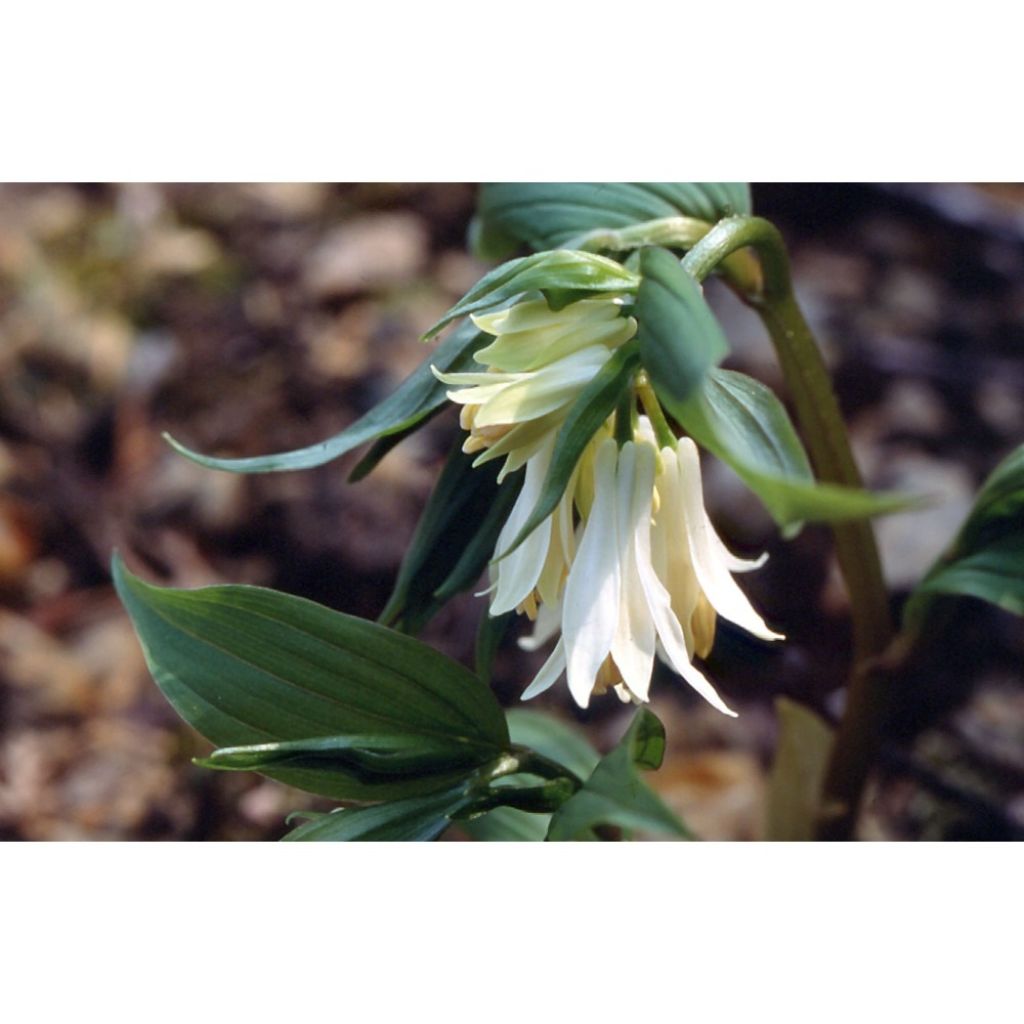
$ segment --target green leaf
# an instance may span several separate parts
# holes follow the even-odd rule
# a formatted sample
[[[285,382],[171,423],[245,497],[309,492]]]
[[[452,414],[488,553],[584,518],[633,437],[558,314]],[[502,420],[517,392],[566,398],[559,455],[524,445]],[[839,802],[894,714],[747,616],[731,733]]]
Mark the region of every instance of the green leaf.
[[[937,561],[911,596],[904,609],[904,623],[908,628],[919,629],[938,596],[968,596],[987,601],[1014,614],[1024,614],[1024,444],[1007,456],[990,475],[977,495],[973,508],[947,552]]]
[[[495,842],[539,842],[545,839],[551,819],[551,814],[532,813],[509,807],[499,807],[485,814],[459,823],[461,828],[476,841]]]
[[[492,618],[485,609],[481,613],[475,640],[474,661],[477,675],[486,685],[490,682],[494,657],[509,627],[517,616],[517,612],[513,611]]]
[[[646,708],[640,708],[620,743],[601,760],[582,788],[566,801],[553,815],[548,834],[548,841],[572,840],[596,826],[607,825],[672,835],[686,839],[694,838],[685,826],[643,782],[636,769],[653,770],[659,767],[664,756],[665,738],[663,726],[654,714]]]
[[[283,841],[429,841],[438,837],[451,823],[453,817],[469,805],[471,798],[462,786],[444,792],[365,807],[338,810],[306,823],[283,837]]]
[[[658,390],[659,397],[664,393],[675,405],[689,399],[702,385],[709,370],[720,362],[728,352],[728,343],[716,319],[705,301],[701,287],[681,266],[679,260],[664,248],[642,249],[640,260],[641,278],[635,309],[641,358],[644,366]]]
[[[557,507],[587,445],[616,407],[620,397],[629,386],[640,362],[636,341],[630,341],[616,350],[602,368],[576,398],[556,436],[553,454],[536,505],[512,544],[498,555],[502,558],[519,546]]]
[[[347,480],[351,483],[359,482],[371,473],[392,450],[442,412],[448,407],[447,402],[443,402],[412,424],[396,432],[389,433],[378,438],[350,471]],[[467,359],[462,362],[467,365],[471,363],[472,359]]]
[[[905,608],[904,616],[907,627],[916,628],[923,621],[935,598],[941,595],[972,597],[986,601],[1016,615],[1024,615],[1024,534],[1003,537],[970,553],[955,557],[950,563],[941,563],[928,574],[915,591]]]
[[[1024,530],[1024,452],[1023,444],[1007,456],[992,472],[979,492],[972,510],[961,531],[956,543],[956,550],[964,553],[976,550],[989,541],[1010,534],[1018,534]]]
[[[539,290],[557,293],[630,292],[635,290],[639,282],[637,275],[613,260],[593,253],[557,249],[509,261],[488,273],[425,334],[425,339],[429,339],[446,325],[459,318],[484,311],[512,301],[527,292]]]
[[[447,386],[436,379],[431,371],[431,364],[443,372],[460,372],[473,366],[473,354],[480,346],[480,332],[468,321],[455,330],[395,391],[354,423],[330,439],[298,450],[270,455],[236,459],[211,457],[191,450],[169,435],[163,435],[169,444],[182,455],[205,467],[239,473],[263,473],[302,470],[325,464],[368,441],[399,434],[406,436],[447,403]],[[363,475],[373,466],[362,467],[362,462],[354,472]],[[372,457],[374,465],[384,453],[378,450]]]
[[[838,485],[815,483],[806,453],[783,405],[769,388],[748,376],[732,371],[715,368],[709,370],[699,391],[684,401],[678,401],[669,388],[651,374],[658,397],[694,440],[730,466],[760,499],[771,515],[786,532],[793,533],[803,521],[831,521],[872,516],[898,511],[920,503],[919,498],[896,494],[875,494]]]
[[[479,750],[450,740],[430,738],[417,734],[345,734],[307,739],[218,748],[207,758],[194,758],[194,763],[213,769],[262,771],[274,767],[330,768],[337,766],[361,779],[371,781],[382,776],[403,776],[449,770],[454,767],[474,768],[480,765]]]
[[[449,788],[466,775],[465,763],[484,764],[508,748],[509,739],[504,717],[491,692],[468,670],[420,642],[370,622],[338,613],[309,601],[262,588],[242,586],[218,586],[186,591],[155,587],[131,575],[115,555],[112,570],[116,588],[131,617],[155,681],[181,717],[218,747],[246,746],[329,736],[419,737],[428,749],[447,743],[466,751],[456,766],[421,777],[368,779],[365,768],[356,773],[340,766],[271,768],[266,774],[303,789],[345,800],[391,799]]]
[[[600,760],[599,755],[577,729],[545,713],[517,708],[506,712],[510,734],[514,744],[527,747],[564,766],[581,780],[589,777]],[[473,838],[479,841],[542,841],[546,836],[551,818],[551,813],[531,813],[509,807],[501,807],[488,813],[460,823],[461,827]],[[501,781],[514,784],[522,776],[513,776]],[[576,838],[593,839],[593,834],[585,833]]]
[[[580,779],[587,779],[597,766],[600,756],[585,737],[575,728],[548,714],[521,708],[514,708],[506,713],[509,731],[513,743],[527,747],[564,766]]]
[[[817,715],[805,707],[785,697],[779,697],[775,703],[779,726],[779,737],[768,792],[765,839],[775,841],[811,841],[814,837],[815,817],[834,738],[832,729]]]
[[[379,619],[384,624],[400,624],[405,632],[415,633],[422,629],[433,615],[454,595],[467,589],[475,583],[492,557],[500,530],[523,484],[520,478],[510,480],[500,487],[497,482],[498,464],[489,464],[473,469],[474,456],[461,451],[460,437],[455,443],[421,517],[400,568],[394,589]]]
[[[478,207],[478,233],[488,244],[488,253],[507,255],[515,244],[524,244],[536,251],[563,247],[571,239],[592,230],[626,228],[636,223],[669,217],[685,216],[713,223],[724,216],[751,212],[749,187],[738,183],[494,183],[481,186]]]

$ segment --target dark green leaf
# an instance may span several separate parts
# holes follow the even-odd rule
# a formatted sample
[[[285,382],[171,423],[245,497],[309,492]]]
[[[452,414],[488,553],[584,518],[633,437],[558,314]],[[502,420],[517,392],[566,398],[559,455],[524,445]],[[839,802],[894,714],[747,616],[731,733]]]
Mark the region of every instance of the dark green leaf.
[[[116,557],[112,570],[117,590],[133,621],[154,678],[179,715],[217,746],[226,747],[345,735],[418,736],[428,745],[450,743],[466,750],[466,758],[482,764],[507,748],[509,741],[504,716],[490,691],[469,671],[420,642],[370,622],[344,615],[308,601],[262,588],[226,585],[186,591],[154,587],[129,574]],[[274,768],[266,773],[297,787],[341,799],[360,800],[387,799],[448,788],[467,774],[462,767],[417,778],[369,782],[334,765],[329,768]]]
[[[165,433],[165,439],[181,454],[205,467],[239,473],[262,473],[300,470],[322,465],[371,440],[397,434],[406,435],[446,404],[446,386],[436,379],[431,371],[431,364],[443,372],[460,372],[471,367],[473,354],[480,346],[480,334],[469,321],[449,336],[394,392],[354,423],[330,439],[295,451],[239,459],[211,457],[192,451]]]
[[[581,293],[634,291],[638,283],[638,276],[614,261],[594,253],[556,250],[509,261],[487,274],[426,333],[425,338],[429,338],[449,323],[461,317],[481,312],[509,302],[530,291],[544,291]]]
[[[557,507],[587,445],[614,410],[621,395],[629,387],[640,362],[636,341],[630,341],[616,350],[594,378],[581,392],[571,407],[556,437],[552,459],[541,488],[537,503],[523,527],[511,545],[498,555],[504,556],[519,546]]]
[[[421,517],[402,563],[393,592],[379,619],[386,624],[400,623],[405,632],[416,633],[454,595],[472,586],[480,576],[493,554],[498,535],[521,486],[520,476],[497,486],[498,464],[492,463],[473,469],[473,457],[460,450],[461,437],[456,442]]]
[[[908,623],[916,624],[921,621],[933,598],[938,595],[958,595],[972,597],[987,601],[1013,614],[1024,615],[1024,531],[1018,534],[1005,536],[933,569],[918,587],[905,612]]]
[[[820,717],[805,707],[781,696],[775,703],[779,726],[779,737],[769,786],[766,822],[766,839],[777,841],[808,841],[814,838],[815,816],[833,743],[833,732]]]
[[[577,729],[545,713],[517,708],[506,712],[510,734],[514,744],[525,746],[562,765],[580,779],[588,779],[601,758],[587,740]],[[539,841],[545,839],[551,818],[551,813],[530,813],[509,807],[501,807],[486,814],[461,823],[461,827],[477,841]],[[522,776],[514,776],[502,781],[514,784]],[[576,838],[592,839],[594,835],[586,833]]]
[[[354,483],[362,480],[396,447],[448,407],[447,401],[436,407],[412,424],[397,432],[390,433],[378,438],[349,473],[348,482]],[[464,363],[471,363],[468,358]]]
[[[990,475],[977,495],[973,508],[950,548],[928,573],[904,607],[904,621],[911,628],[919,628],[938,595],[963,595],[985,600],[1015,614],[1024,614],[1024,444],[1007,456]]]
[[[991,473],[977,496],[974,506],[957,540],[956,550],[964,553],[976,550],[988,541],[1009,534],[1018,534],[1024,531],[1024,444],[1007,456]]]
[[[329,769],[334,765],[364,781],[373,781],[382,776],[397,776],[444,771],[457,767],[477,767],[481,763],[479,748],[452,741],[413,734],[344,734],[298,740],[218,748],[209,757],[194,759],[195,763],[214,769],[262,771],[274,767]]]
[[[709,371],[700,390],[688,400],[680,402],[651,375],[660,400],[696,442],[727,463],[761,500],[774,519],[782,528],[797,527],[803,521],[830,521],[865,517],[898,511],[919,503],[919,498],[889,494],[873,494],[862,490],[815,482],[803,447],[782,404],[770,389],[759,382],[740,373],[716,368]]]
[[[642,362],[659,392],[674,404],[684,402],[700,389],[708,371],[720,362],[728,352],[728,343],[716,319],[705,301],[701,287],[681,266],[679,260],[664,248],[642,249],[640,261],[641,279],[635,309]]]
[[[751,212],[749,188],[745,184],[731,183],[494,183],[481,186],[478,208],[480,224],[479,231],[490,243],[490,251],[506,255],[517,242],[537,251],[562,247],[571,239],[592,230],[624,228],[643,221],[682,216],[700,219],[712,223],[725,216]]]
[[[306,823],[285,836],[283,841],[427,841],[435,839],[450,825],[452,818],[471,802],[463,787],[456,787],[448,791],[366,807],[338,810]]]
[[[493,661],[496,653],[510,625],[517,615],[514,611],[492,618],[484,608],[481,614],[475,641],[475,665],[477,674],[484,683],[490,683]]]
[[[503,526],[517,499],[523,482],[521,473],[497,487],[497,492],[483,516],[470,518],[461,526],[466,542],[449,574],[434,593],[435,600],[445,602],[474,585],[480,578],[488,562],[493,558],[495,546]]]
[[[642,781],[636,769],[653,770],[660,766],[665,750],[664,729],[655,715],[646,708],[640,708],[620,743],[601,760],[583,787],[571,797],[553,814],[548,836],[549,841],[572,840],[596,826],[606,825],[672,835],[686,839],[693,838],[688,829]]]

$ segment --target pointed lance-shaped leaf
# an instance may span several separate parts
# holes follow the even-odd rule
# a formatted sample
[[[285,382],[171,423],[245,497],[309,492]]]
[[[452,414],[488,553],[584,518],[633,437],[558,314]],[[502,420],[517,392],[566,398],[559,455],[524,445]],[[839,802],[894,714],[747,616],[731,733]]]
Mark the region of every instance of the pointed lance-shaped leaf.
[[[498,535],[521,487],[521,479],[511,479],[499,487],[497,480],[498,464],[489,464],[473,469],[474,455],[464,453],[456,440],[421,517],[402,563],[394,588],[379,621],[387,625],[400,624],[403,631],[417,633],[442,606],[456,594],[472,586],[479,578],[493,554]]]
[[[367,801],[400,798],[448,788],[466,777],[466,762],[484,763],[508,748],[509,739],[504,717],[491,692],[468,670],[420,642],[377,625],[274,590],[244,586],[215,586],[189,591],[151,586],[129,573],[116,556],[112,569],[116,589],[132,619],[154,679],[181,717],[219,748],[356,735],[382,738],[419,737],[428,752],[449,743],[464,752],[450,768],[415,777],[372,776],[365,762],[358,772],[335,763],[321,767],[269,767],[265,773],[289,784],[338,799]]]
[[[642,706],[638,711],[619,744],[601,760],[583,786],[554,812],[547,837],[550,842],[576,839],[596,826],[607,825],[671,835],[685,839],[694,838],[689,830],[643,782],[637,770],[653,770],[661,766],[665,747],[664,727],[652,712]]]
[[[652,376],[659,399],[693,439],[731,467],[755,493],[784,532],[792,535],[803,521],[831,521],[872,516],[899,511],[920,503],[920,498],[897,494],[873,494],[863,490],[815,482],[807,455],[785,408],[770,388],[743,374],[715,367],[707,372],[701,387],[690,398],[680,401],[670,388],[661,387]]]
[[[447,387],[432,374],[431,365],[442,371],[459,372],[473,367],[473,354],[482,344],[480,333],[470,321],[455,330],[394,392],[355,422],[330,439],[304,448],[282,453],[244,458],[219,458],[196,453],[165,433],[165,438],[176,451],[195,462],[208,468],[246,474],[302,470],[322,465],[335,459],[366,442],[410,432],[447,404]],[[377,450],[369,457],[370,465],[357,467],[357,475],[364,475],[385,452]]]

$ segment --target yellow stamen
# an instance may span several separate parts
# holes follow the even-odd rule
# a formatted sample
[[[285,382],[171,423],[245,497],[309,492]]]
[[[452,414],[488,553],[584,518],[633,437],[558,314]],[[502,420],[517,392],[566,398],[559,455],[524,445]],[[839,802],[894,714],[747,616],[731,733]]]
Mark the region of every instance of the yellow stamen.
[[[594,685],[593,694],[599,696],[604,694],[610,689],[623,682],[623,678],[610,653],[599,668]]]
[[[699,596],[691,618],[691,625],[694,641],[695,654],[700,657],[706,657],[710,652],[714,642],[716,623],[716,615],[715,611],[702,591]]]

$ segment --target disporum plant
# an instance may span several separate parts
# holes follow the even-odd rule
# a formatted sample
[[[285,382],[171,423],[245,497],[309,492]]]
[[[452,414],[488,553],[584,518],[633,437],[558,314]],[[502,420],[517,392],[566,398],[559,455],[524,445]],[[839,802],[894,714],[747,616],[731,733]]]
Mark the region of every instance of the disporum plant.
[[[736,556],[720,538],[703,504],[701,451],[728,464],[789,537],[808,521],[830,522],[851,602],[855,647],[845,714],[835,728],[796,704],[780,702],[780,739],[767,830],[772,838],[850,837],[882,725],[887,693],[907,653],[958,593],[1024,612],[1024,449],[1018,449],[993,474],[959,536],[909,601],[900,633],[890,619],[870,517],[885,513],[913,514],[915,498],[863,491],[823,361],[793,296],[784,244],[773,225],[753,215],[746,185],[676,184],[499,184],[483,186],[472,234],[477,253],[500,262],[426,334],[429,341],[456,324],[399,389],[345,431],[310,448],[254,459],[212,459],[170,441],[184,455],[209,468],[239,473],[277,472],[315,467],[372,441],[352,477],[361,479],[399,442],[448,406],[458,406],[462,435],[439,477],[379,622],[367,622],[273,590],[238,585],[176,591],[146,584],[114,560],[114,581],[136,628],[155,680],[179,714],[217,747],[201,764],[218,769],[253,770],[342,803],[336,811],[308,817],[285,838],[296,840],[422,840],[436,838],[455,820],[477,839],[622,839],[637,833],[694,837],[638,775],[661,765],[664,728],[647,706],[656,659],[724,715],[733,715],[704,666],[720,617],[767,643],[784,643],[767,607],[756,611],[735,578],[764,564]],[[536,710],[502,710],[486,683],[493,653],[517,615],[533,623],[519,646],[548,653],[535,678],[522,681],[524,702],[563,681],[578,707],[615,698],[637,709],[620,743],[602,758],[579,734]],[[749,376],[719,367],[730,347],[703,294],[702,282],[716,273],[762,318],[775,347],[798,424],[771,390]],[[475,588],[486,601],[474,672],[439,654],[412,636],[454,595]]]

